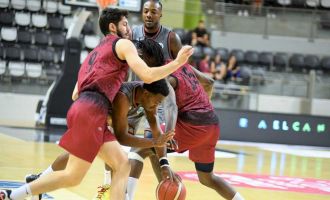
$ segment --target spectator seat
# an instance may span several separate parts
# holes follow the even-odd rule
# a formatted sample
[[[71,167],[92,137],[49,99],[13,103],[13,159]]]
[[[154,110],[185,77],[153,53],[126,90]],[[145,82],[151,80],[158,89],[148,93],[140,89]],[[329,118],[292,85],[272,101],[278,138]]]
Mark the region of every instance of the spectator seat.
[[[13,12],[9,10],[1,10],[0,13],[0,26],[6,25],[4,26],[12,26],[13,23],[15,18],[14,12]]]
[[[64,23],[63,22],[63,18],[60,16],[52,16],[48,17],[48,28],[54,30],[62,30],[63,28]]]
[[[304,62],[304,55],[300,54],[294,54],[290,57],[289,62],[289,67],[292,68],[293,71],[301,72],[303,69],[305,65]]]
[[[11,4],[14,9],[17,10],[21,10],[25,9],[26,5],[26,0],[11,0]]]
[[[227,48],[220,48],[222,47],[218,48],[215,50],[217,55],[218,54],[219,54],[221,58],[221,59],[223,62],[227,62],[229,58],[229,53]]]
[[[47,24],[47,15],[43,14],[34,13],[33,15],[32,13],[32,25],[36,27],[37,28],[45,28]]]
[[[26,63],[26,68],[25,66],[26,71],[26,74],[28,78],[40,78],[42,74],[42,65],[39,63]]]
[[[48,0],[44,0],[43,3],[43,9],[44,9],[46,13],[56,13],[58,9],[58,2],[56,1]]]
[[[14,27],[2,27],[1,30],[1,36],[2,40],[9,42],[15,42],[17,38],[17,29]]]
[[[59,0],[58,5],[58,12],[63,15],[70,15],[71,13],[71,6],[63,5],[61,0],[60,2]]]
[[[330,56],[326,57],[323,57],[321,61],[321,69],[326,72],[330,72]]]
[[[28,62],[38,62],[39,60],[39,50],[36,48],[38,47],[28,46],[25,48],[24,49],[24,60]]]
[[[24,12],[16,12],[15,15],[15,21],[17,25],[22,26],[29,26],[31,22],[31,17],[30,13]]]
[[[239,65],[243,63],[244,61],[244,51],[243,51],[239,49],[233,49],[230,54],[230,56],[235,56],[237,64]]]
[[[319,69],[320,62],[318,57],[315,55],[308,55],[304,57],[304,64],[306,69],[310,70],[314,69],[315,70]]]
[[[62,47],[62,49],[65,43],[65,35],[61,33],[51,33],[51,36],[52,46],[57,47]]]
[[[0,8],[8,8],[9,6],[9,0],[0,0]]]
[[[41,7],[41,0],[28,0],[27,3],[27,5],[26,6],[28,10],[32,12],[36,12],[40,11]]]
[[[258,52],[256,51],[246,51],[244,55],[244,59],[246,64],[252,65],[255,66],[257,65],[259,60],[258,59]]]
[[[47,32],[43,31],[36,31],[34,35],[35,43],[37,45],[48,45],[49,43],[49,34]]]
[[[272,67],[273,61],[273,56],[271,52],[262,52],[259,54],[258,61],[259,65],[261,65],[263,67],[270,69],[271,65]]]
[[[84,25],[82,31],[83,34],[86,35],[91,35],[95,34],[94,25],[92,21],[88,20],[87,20]]]
[[[18,29],[17,34],[17,42],[20,44],[31,44],[32,38],[32,34],[30,30],[22,29]]]

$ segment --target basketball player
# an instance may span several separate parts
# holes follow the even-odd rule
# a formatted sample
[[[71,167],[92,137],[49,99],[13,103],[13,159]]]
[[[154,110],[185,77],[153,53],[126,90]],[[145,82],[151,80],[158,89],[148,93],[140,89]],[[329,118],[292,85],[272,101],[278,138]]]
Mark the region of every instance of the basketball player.
[[[121,149],[119,143],[115,140],[115,136],[106,129],[107,111],[126,76],[129,67],[147,84],[165,77],[180,67],[189,57],[194,52],[191,47],[184,47],[180,51],[176,60],[164,66],[155,68],[149,68],[138,55],[136,49],[131,41],[124,39],[120,39],[123,34],[128,34],[127,12],[109,8],[104,10],[101,14],[99,21],[101,31],[107,36],[100,43],[87,57],[81,67],[78,77],[78,86],[79,98],[72,105],[68,113],[67,119],[68,123],[68,130],[61,139],[60,146],[66,149],[70,154],[68,164],[64,170],[51,173],[19,188],[12,191],[8,190],[4,190],[0,191],[0,200],[10,199],[15,200],[21,200],[29,196],[39,194],[66,187],[74,186],[79,184],[90,167],[92,162],[97,155],[114,169],[111,197],[113,199],[123,200],[124,198],[127,180],[130,169],[127,157]],[[169,133],[164,138],[170,137],[174,133]],[[150,142],[151,146],[155,145],[151,140]],[[118,160],[123,161],[119,163]]]
[[[133,40],[142,40],[146,38],[152,39],[160,44],[162,48],[163,53],[165,60],[175,58],[182,46],[180,39],[176,34],[160,24],[160,19],[162,15],[162,5],[159,1],[155,0],[149,0],[144,3],[143,8],[142,17],[144,24],[140,26],[133,28],[132,32]],[[165,120],[164,117],[166,116],[167,121],[165,131],[169,131],[174,129],[175,123],[177,119],[172,116],[167,116],[167,113],[163,111],[161,105],[158,110],[158,118],[160,124],[165,124]],[[102,196],[102,193],[106,195],[107,194],[106,190],[111,181],[111,176],[110,167],[105,166],[104,183],[97,196]],[[171,107],[177,110],[175,103],[175,94],[170,93],[163,103],[169,105],[175,105]],[[128,182],[128,192],[131,185],[136,185],[137,180],[131,177]],[[156,169],[158,181],[166,177],[164,173],[159,173],[159,169]],[[136,74],[132,73],[129,81],[133,81],[140,80]],[[156,162],[155,165],[158,163],[158,156],[150,156],[151,162]],[[130,159],[139,159],[135,153],[133,152],[129,154]],[[145,132],[150,132],[150,128],[147,123],[145,127]],[[175,178],[171,173],[169,179]],[[105,196],[101,199],[106,199],[109,197]],[[166,151],[164,155],[166,157]]]
[[[173,87],[168,87],[164,79],[161,81],[155,82],[151,84],[144,84],[142,88],[142,82],[127,82],[122,85],[113,102],[113,106],[109,114],[111,116],[115,116],[113,121],[112,119],[108,120],[108,125],[115,127],[114,131],[122,137],[127,137],[127,132],[133,135],[135,135],[140,122],[143,116],[146,115],[152,131],[154,138],[158,138],[161,131],[158,127],[159,127],[156,116],[156,109],[159,103],[167,96],[170,91],[174,93]],[[160,45],[159,44],[149,39],[140,41],[136,41],[139,54],[145,61],[149,65],[155,66],[164,64],[165,62]],[[40,175],[43,176],[53,171],[57,171],[65,169],[69,157],[69,153],[64,153],[57,158],[50,167]],[[99,198],[104,194],[104,199],[109,199],[107,190],[111,189],[108,182],[96,197]],[[170,168],[163,168],[161,173],[163,177],[171,177],[173,176]],[[128,143],[129,139],[117,138],[122,145],[137,147],[135,143]],[[166,150],[163,146],[156,149],[159,157],[163,157]],[[33,175],[28,177],[28,183],[40,177],[37,175]],[[156,93],[161,91],[162,96]],[[148,55],[151,51],[153,55]],[[129,155],[134,157],[134,153]],[[151,56],[156,55],[158,56]]]
[[[243,200],[243,197],[221,178],[213,174],[215,147],[220,133],[218,118],[215,113],[212,105],[207,95],[203,89],[196,76],[192,66],[185,64],[180,69],[173,73],[168,78],[168,80],[175,91],[176,97],[176,103],[178,107],[178,117],[175,129],[176,135],[175,133],[174,139],[178,145],[176,152],[181,153],[189,150],[189,159],[195,163],[195,168],[197,172],[200,183],[214,190],[223,197],[228,200]],[[132,167],[130,176],[138,179],[141,173],[143,165],[139,160],[131,160]],[[153,151],[140,149],[140,150],[135,151],[143,158],[150,155]],[[169,164],[166,158],[159,158],[160,168],[170,165]],[[129,199],[133,200],[133,195]],[[166,106],[164,110],[168,110]],[[132,164],[133,161],[137,164]]]
[[[167,60],[176,58],[179,51],[182,46],[181,41],[179,37],[176,33],[165,27],[161,25],[160,20],[162,16],[162,12],[163,4],[158,0],[147,0],[143,5],[142,15],[143,25],[138,26],[133,28],[132,32],[134,40],[140,40],[146,38],[153,39],[161,45],[165,59]],[[175,95],[174,97],[170,94],[163,103],[171,107],[167,109],[163,109],[162,106],[159,107],[158,112],[159,120],[161,124],[165,124],[165,131],[173,130],[175,128],[177,112],[177,109],[175,101]],[[211,96],[213,85],[213,80],[205,76],[197,76],[199,77],[204,77],[198,79],[208,93],[210,97]],[[133,176],[129,176],[128,183],[127,192],[130,198],[134,195],[134,191],[136,187],[138,179]],[[160,181],[163,178],[159,172],[159,164],[158,157],[154,155],[149,156],[155,173],[158,180]],[[131,155],[130,160],[137,160],[144,161],[141,157],[135,154],[133,149],[130,154],[134,155],[134,159]],[[142,162],[131,162],[132,170],[137,169],[141,166],[140,165],[134,166],[137,163],[144,163]],[[144,131],[148,134],[149,130],[148,126],[146,126]],[[133,74],[132,80],[137,80],[137,76]],[[195,69],[195,73],[201,74],[199,71]],[[109,172],[104,172],[108,177]],[[175,142],[171,143],[175,146]],[[173,111],[170,113],[167,111]]]

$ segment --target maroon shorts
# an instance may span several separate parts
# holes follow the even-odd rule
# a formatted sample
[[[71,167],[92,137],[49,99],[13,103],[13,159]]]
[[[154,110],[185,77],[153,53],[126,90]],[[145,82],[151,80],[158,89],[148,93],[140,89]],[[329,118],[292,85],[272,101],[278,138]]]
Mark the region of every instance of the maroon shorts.
[[[210,163],[214,162],[215,156],[214,157],[215,151],[215,147],[220,135],[220,129],[218,124],[210,125],[193,125],[182,121],[182,120],[178,119],[176,125],[175,130],[175,134],[174,138],[178,144],[178,148],[177,152],[181,152],[189,150],[189,159],[194,162],[203,163]]]
[[[80,98],[72,104],[68,112],[67,117],[67,123],[68,129],[62,137],[60,141],[59,145],[65,149],[70,153],[88,162],[92,163],[94,159],[97,155],[101,146],[106,142],[116,140],[115,135],[108,130],[107,125],[107,108],[103,105],[96,101],[92,100],[89,96],[88,98]]]

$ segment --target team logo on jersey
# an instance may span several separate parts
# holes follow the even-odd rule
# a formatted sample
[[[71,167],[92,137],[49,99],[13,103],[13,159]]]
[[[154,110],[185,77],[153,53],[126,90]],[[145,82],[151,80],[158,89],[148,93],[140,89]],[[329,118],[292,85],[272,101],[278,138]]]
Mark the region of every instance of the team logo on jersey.
[[[164,44],[159,42],[159,45],[163,48],[164,48]]]

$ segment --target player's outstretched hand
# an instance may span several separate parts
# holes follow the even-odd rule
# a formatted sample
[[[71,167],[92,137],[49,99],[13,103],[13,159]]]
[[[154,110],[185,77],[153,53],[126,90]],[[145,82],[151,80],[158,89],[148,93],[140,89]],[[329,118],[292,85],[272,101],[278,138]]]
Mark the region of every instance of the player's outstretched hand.
[[[178,53],[176,59],[175,59],[179,64],[180,66],[186,63],[191,55],[192,55],[194,51],[193,47],[189,45],[186,45],[182,47]]]
[[[160,136],[156,138],[153,138],[153,141],[154,147],[160,147],[165,146],[168,141],[172,139],[175,133],[174,131],[169,131],[169,132],[162,134],[158,135]]]

